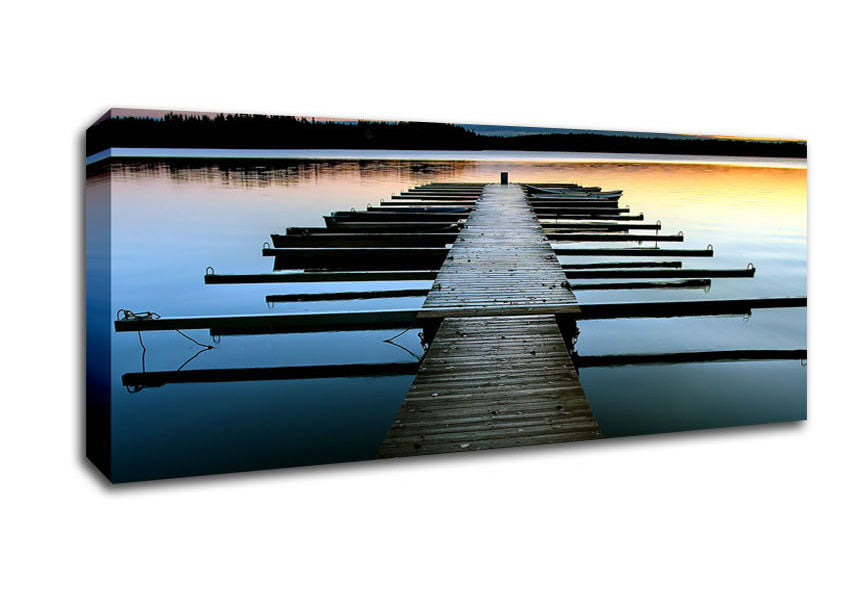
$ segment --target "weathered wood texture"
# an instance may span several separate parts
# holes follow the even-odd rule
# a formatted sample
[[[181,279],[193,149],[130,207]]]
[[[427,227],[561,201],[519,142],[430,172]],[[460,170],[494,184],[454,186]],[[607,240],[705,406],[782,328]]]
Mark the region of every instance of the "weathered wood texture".
[[[569,305],[578,310],[575,295],[567,288],[566,277],[533,211],[530,207],[521,186],[512,184],[486,187],[444,261],[430,293],[424,303],[425,308],[457,308],[515,305],[525,306],[544,305]]]
[[[483,318],[448,318],[442,324],[399,411],[376,456],[382,458],[519,446],[601,438],[602,436],[553,315]]]
[[[568,287],[567,279],[520,185],[487,185],[449,253],[421,310],[444,309],[447,316],[439,327],[410,390],[377,453],[378,458],[485,449],[600,438],[602,433],[587,401],[553,312],[579,313],[575,297]],[[546,314],[482,317],[451,317],[451,310],[509,307],[528,311],[551,310]]]

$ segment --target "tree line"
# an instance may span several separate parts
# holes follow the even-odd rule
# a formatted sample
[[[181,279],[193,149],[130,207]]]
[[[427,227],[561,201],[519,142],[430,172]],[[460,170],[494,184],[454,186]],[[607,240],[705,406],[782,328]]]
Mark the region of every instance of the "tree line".
[[[491,150],[556,151],[679,154],[779,157],[806,157],[806,143],[802,141],[770,141],[712,138],[680,138],[640,137],[594,133],[553,133],[506,136],[482,135],[457,125],[421,122],[390,122],[382,121],[330,122],[296,117],[234,114],[210,116],[169,114],[160,119],[145,117],[125,117],[105,119],[89,128],[86,135],[87,156],[112,147],[213,148],[252,149],[347,149],[420,150]]]

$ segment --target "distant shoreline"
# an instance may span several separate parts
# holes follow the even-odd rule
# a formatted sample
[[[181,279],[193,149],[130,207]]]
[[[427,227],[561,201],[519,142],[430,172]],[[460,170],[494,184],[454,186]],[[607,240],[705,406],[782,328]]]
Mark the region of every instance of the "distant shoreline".
[[[86,156],[86,166],[114,158],[212,160],[373,160],[420,162],[445,161],[494,162],[548,162],[557,163],[580,162],[615,163],[619,162],[644,163],[702,164],[758,167],[807,169],[807,158],[677,154],[594,152],[511,151],[507,150],[386,150],[364,149],[272,149],[115,147]]]
[[[598,153],[700,156],[746,156],[776,158],[807,158],[807,148],[804,140],[772,140],[685,136],[673,137],[669,134],[582,131],[538,133],[534,132],[506,135],[481,134],[466,127],[448,123],[364,121],[346,123],[319,121],[283,116],[241,115],[193,116],[169,114],[160,119],[128,117],[108,118],[93,125],[86,131],[86,155],[91,156],[111,148],[239,148],[247,150],[314,150],[343,149],[360,151],[503,152]]]

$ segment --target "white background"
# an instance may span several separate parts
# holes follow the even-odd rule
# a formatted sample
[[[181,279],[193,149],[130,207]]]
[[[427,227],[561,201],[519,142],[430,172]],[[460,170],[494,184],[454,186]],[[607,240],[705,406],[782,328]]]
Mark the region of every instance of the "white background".
[[[5,596],[168,597],[330,596],[463,597],[605,596],[844,597],[846,552],[846,427],[844,283],[845,164],[844,19],[814,2],[584,3],[488,2],[347,3],[148,2],[14,3],[2,15],[3,282],[3,388],[0,588]],[[810,246],[809,421],[805,423],[377,463],[366,463],[110,487],[81,458],[81,247],[82,133],[109,106],[211,110],[808,138],[809,148]]]

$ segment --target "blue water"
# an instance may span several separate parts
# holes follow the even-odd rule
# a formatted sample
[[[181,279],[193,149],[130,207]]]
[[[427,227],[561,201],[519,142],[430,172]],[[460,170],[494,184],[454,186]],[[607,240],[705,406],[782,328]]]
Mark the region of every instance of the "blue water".
[[[265,295],[314,291],[429,287],[429,282],[203,285],[203,272],[210,265],[219,273],[271,272],[273,259],[261,257],[261,245],[289,225],[321,226],[321,216],[337,209],[362,208],[412,186],[439,180],[495,181],[503,169],[516,181],[570,181],[626,190],[622,202],[646,214],[646,222],[662,218],[664,232],[684,231],[687,241],[660,247],[716,247],[716,258],[683,258],[684,267],[743,268],[750,261],[758,268],[754,279],[714,279],[708,289],[577,292],[581,303],[806,295],[806,171],[802,168],[632,162],[499,162],[495,160],[332,160],[127,158],[102,161],[90,168],[89,192],[111,195],[111,309],[152,310],[164,316],[361,310],[420,307],[420,297],[268,305]],[[196,342],[215,346],[209,351],[173,331],[111,334],[112,478],[123,481],[366,459],[373,457],[411,382],[412,375],[367,378],[170,384],[140,389],[124,388],[120,378],[127,373],[197,369],[413,361],[423,352],[415,329],[388,343],[383,341],[402,331],[370,331],[309,334],[227,336],[214,341],[207,331],[186,331]],[[806,415],[805,371],[798,361],[780,361],[584,368],[580,377],[605,437],[800,419]],[[805,309],[756,310],[748,317],[726,317],[581,321],[577,349],[580,354],[645,353],[716,349],[796,349],[806,347]],[[562,257],[562,262],[618,261],[622,258]]]

